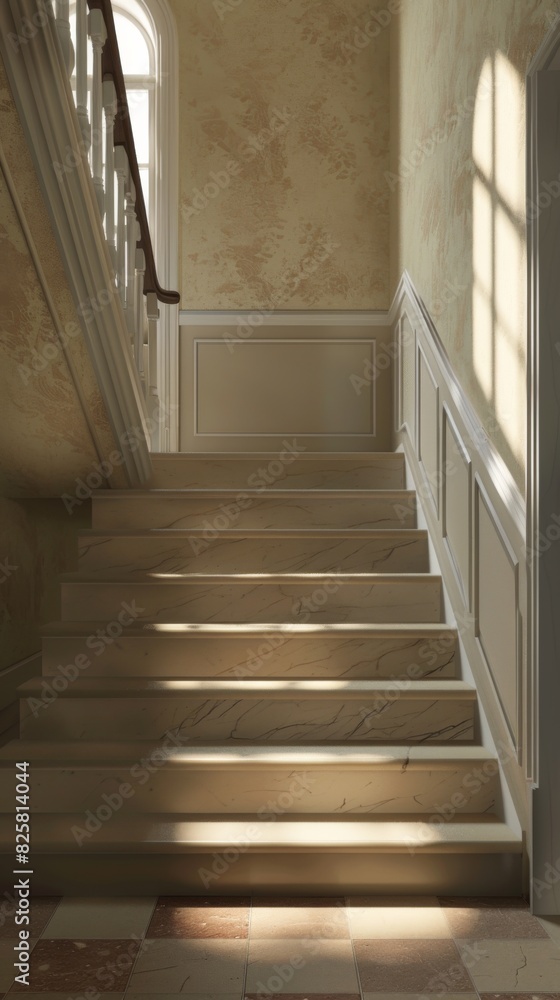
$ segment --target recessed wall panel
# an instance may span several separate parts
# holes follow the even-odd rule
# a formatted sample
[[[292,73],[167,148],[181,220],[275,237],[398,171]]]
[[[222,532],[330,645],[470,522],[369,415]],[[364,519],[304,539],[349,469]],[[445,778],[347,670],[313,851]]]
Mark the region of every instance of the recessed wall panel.
[[[476,512],[475,565],[475,609],[478,639],[480,643],[513,736],[518,739],[519,657],[518,590],[518,564],[498,526],[496,517],[483,492],[477,484],[475,496]]]
[[[443,412],[443,458],[442,503],[443,536],[447,544],[463,595],[465,606],[470,610],[471,571],[471,463],[459,433],[445,406]]]
[[[439,508],[439,482],[440,478],[439,461],[439,396],[437,384],[429,368],[423,352],[419,349],[418,356],[418,445],[419,457],[424,469],[429,489],[437,511]]]
[[[228,343],[221,339],[195,341],[195,431],[196,435],[244,436],[295,434],[306,435],[354,435],[373,436],[375,432],[375,379],[371,377],[375,362],[375,340],[340,341],[315,339],[253,339],[247,342]]]

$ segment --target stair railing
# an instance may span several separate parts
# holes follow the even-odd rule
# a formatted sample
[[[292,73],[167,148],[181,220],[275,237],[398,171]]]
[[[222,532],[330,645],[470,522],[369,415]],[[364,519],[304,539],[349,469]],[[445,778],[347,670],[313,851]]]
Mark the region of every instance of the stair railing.
[[[69,76],[75,73],[76,107],[84,149],[88,158],[99,211],[115,273],[115,282],[124,311],[134,359],[150,415],[159,403],[158,370],[158,333],[159,305],[177,305],[180,301],[180,293],[164,289],[159,283],[135,146],[125,82],[120,55],[111,0],[76,0],[76,44],[74,53],[71,40],[69,10],[71,0],[56,0],[56,24]],[[93,72],[88,75],[88,50],[91,45]]]

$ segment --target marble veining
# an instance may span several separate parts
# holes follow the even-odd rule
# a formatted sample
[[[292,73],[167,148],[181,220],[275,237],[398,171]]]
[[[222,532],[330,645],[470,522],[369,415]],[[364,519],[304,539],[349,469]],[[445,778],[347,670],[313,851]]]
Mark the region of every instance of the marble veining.
[[[169,583],[164,580],[147,584],[131,582],[115,583],[64,583],[62,589],[62,613],[72,620],[95,618],[111,620],[125,601],[135,600],[141,619],[182,622],[244,622],[248,617],[255,622],[387,622],[438,622],[441,617],[441,586],[439,578],[428,577],[418,580],[366,577],[364,582],[354,582],[353,578],[318,577],[313,582],[299,581],[283,583],[281,578],[270,583],[266,577],[254,582],[213,583],[193,581]]]
[[[167,535],[161,538],[155,533],[132,536],[118,536],[87,534],[80,538],[80,570],[99,576],[122,575],[138,577],[151,574],[165,573],[324,572],[340,570],[351,572],[425,572],[428,568],[427,536],[420,533],[411,534],[404,530],[399,533],[389,531],[378,533],[373,538],[315,537],[244,537],[241,532],[226,532],[216,536],[212,533],[198,532],[176,539]]]
[[[312,527],[385,528],[416,527],[416,503],[410,494],[404,491],[401,498],[397,493],[393,500],[372,495],[365,498],[348,496],[332,498],[312,496],[308,498],[278,497],[259,495],[238,501],[236,493],[221,498],[179,497],[136,497],[94,498],[92,521],[94,529],[167,528],[202,528],[218,530],[229,525],[239,528]]]

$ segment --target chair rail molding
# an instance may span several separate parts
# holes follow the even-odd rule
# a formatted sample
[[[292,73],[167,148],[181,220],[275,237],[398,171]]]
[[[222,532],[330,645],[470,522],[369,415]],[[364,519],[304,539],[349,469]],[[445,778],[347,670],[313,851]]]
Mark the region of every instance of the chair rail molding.
[[[397,445],[404,450],[418,494],[451,607],[493,741],[500,752],[503,774],[515,811],[524,830],[530,827],[530,789],[533,776],[533,696],[527,656],[527,594],[525,502],[516,482],[495,447],[460,384],[433,321],[408,272],[403,273],[390,312],[395,341],[394,416]]]
[[[122,451],[123,465],[131,486],[140,486],[150,478],[152,468],[148,444],[148,417],[138,376],[131,356],[124,313],[116,291],[112,264],[103,231],[94,188],[85,159],[86,155],[53,14],[37,22],[38,0],[5,0],[0,7],[0,49],[55,236],[59,246],[86,343],[115,437]],[[43,24],[30,38],[21,38],[21,28],[26,24]],[[145,434],[131,443],[131,435],[140,430]],[[17,45],[12,41],[18,38],[22,41]]]

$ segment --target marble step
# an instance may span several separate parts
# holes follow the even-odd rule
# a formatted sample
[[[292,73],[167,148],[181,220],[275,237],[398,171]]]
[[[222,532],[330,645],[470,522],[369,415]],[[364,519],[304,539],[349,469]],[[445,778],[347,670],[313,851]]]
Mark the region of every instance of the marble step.
[[[161,574],[160,578],[108,580],[95,579],[76,573],[62,576],[61,593],[61,611],[63,619],[76,620],[105,618],[108,623],[126,608],[137,618],[166,622],[204,623],[213,622],[254,622],[275,623],[292,622],[353,623],[440,622],[442,614],[441,577],[424,574],[245,574],[229,575],[211,574]]]
[[[406,681],[389,684],[379,681],[265,681],[249,680],[242,683],[220,680],[116,679],[80,677],[58,694],[46,693],[43,678],[34,678],[20,686],[21,738],[107,741],[158,739],[167,733],[182,741],[238,741],[257,740],[269,743],[351,741],[369,743],[473,741],[475,733],[476,690],[462,681]]]
[[[154,473],[150,484],[152,488],[182,489],[187,488],[220,488],[243,489],[248,487],[286,489],[313,489],[317,488],[340,489],[398,489],[404,486],[404,456],[400,453],[308,453],[290,441],[292,447],[275,452],[189,454],[183,453],[152,455]]]
[[[240,492],[214,489],[208,490],[96,491],[92,503],[92,528],[97,529],[197,528],[209,531],[252,528],[416,528],[416,492],[404,490],[300,490],[286,491],[270,489],[266,491],[246,489]]]
[[[176,624],[138,621],[125,629],[118,623],[112,627],[106,620],[52,623],[43,629],[43,675],[59,679],[63,686],[78,675],[105,676],[227,677],[240,680],[252,677],[348,679],[435,678],[455,678],[458,672],[457,634],[455,629],[445,624],[355,625],[341,624],[324,626],[309,624]]]
[[[250,815],[224,819],[166,816],[157,817],[110,814],[105,821],[92,816],[88,824],[83,812],[35,815],[33,827],[33,886],[36,894],[75,894],[78,884],[82,895],[223,894],[278,892],[300,895],[359,894],[368,893],[521,895],[522,838],[496,816],[465,815],[447,823],[434,822],[429,816],[404,817],[397,815],[374,819],[358,815],[336,819],[308,815],[280,817],[275,822],[256,821]],[[8,886],[13,883],[13,816],[0,816],[0,876]]]
[[[297,531],[286,529],[226,529],[218,533],[205,530],[156,529],[145,531],[136,530],[120,530],[110,534],[95,530],[84,532],[79,539],[79,565],[81,571],[92,575],[112,573],[130,576],[193,571],[198,573],[331,572],[338,569],[344,572],[428,572],[429,564],[427,532],[413,529],[348,530],[340,529],[301,529]]]
[[[31,796],[35,813],[91,811],[110,803],[124,813],[213,814],[253,814],[256,819],[269,819],[289,813],[332,814],[434,813],[446,821],[463,813],[499,813],[501,805],[497,761],[484,748],[476,746],[391,746],[360,749],[345,744],[333,746],[259,746],[255,744],[178,746],[166,740],[162,742],[90,743],[15,741],[0,750],[0,812],[11,812],[15,762],[26,759],[30,766]]]

